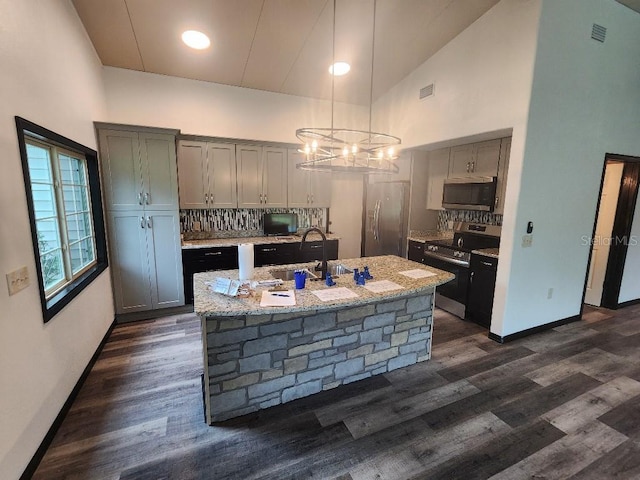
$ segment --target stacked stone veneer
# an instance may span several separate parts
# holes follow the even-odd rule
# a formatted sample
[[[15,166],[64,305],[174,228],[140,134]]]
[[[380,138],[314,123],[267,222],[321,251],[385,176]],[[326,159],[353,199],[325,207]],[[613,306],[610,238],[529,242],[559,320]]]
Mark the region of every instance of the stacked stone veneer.
[[[209,423],[224,420],[279,404],[429,359],[432,328],[432,293],[378,303],[330,310],[264,315],[253,315],[226,317],[216,316],[203,316],[205,366],[205,393],[207,397],[207,419]]]

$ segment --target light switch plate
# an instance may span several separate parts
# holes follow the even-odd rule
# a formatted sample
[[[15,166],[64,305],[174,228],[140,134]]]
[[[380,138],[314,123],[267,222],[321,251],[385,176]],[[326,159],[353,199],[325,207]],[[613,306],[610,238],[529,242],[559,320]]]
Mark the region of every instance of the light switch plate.
[[[30,285],[30,281],[28,271],[26,266],[22,267],[6,274],[8,287],[9,295],[12,295],[24,289]]]

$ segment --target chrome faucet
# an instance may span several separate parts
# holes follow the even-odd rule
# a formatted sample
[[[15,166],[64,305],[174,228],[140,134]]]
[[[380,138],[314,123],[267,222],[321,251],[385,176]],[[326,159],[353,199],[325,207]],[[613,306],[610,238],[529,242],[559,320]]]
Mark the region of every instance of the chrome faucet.
[[[328,270],[327,262],[326,241],[327,239],[325,234],[319,228],[315,227],[311,227],[306,230],[303,234],[300,246],[300,250],[302,250],[305,241],[307,236],[310,232],[314,231],[320,234],[322,238],[322,250],[321,279],[326,279],[327,270]],[[317,266],[316,269],[317,272]]]

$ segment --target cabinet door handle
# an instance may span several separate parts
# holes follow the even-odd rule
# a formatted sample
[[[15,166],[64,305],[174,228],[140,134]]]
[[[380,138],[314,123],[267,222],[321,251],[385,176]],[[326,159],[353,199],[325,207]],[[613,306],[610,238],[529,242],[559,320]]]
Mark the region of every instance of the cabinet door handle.
[[[470,274],[470,283],[473,283],[474,273],[476,273],[472,271]]]
[[[307,194],[307,204],[311,203],[310,202],[310,196],[311,195]]]
[[[210,197],[211,204],[214,204],[215,202],[215,194],[211,194]]]
[[[275,251],[278,249],[274,248],[264,248],[260,250],[263,252],[270,252]]]
[[[264,203],[266,204],[268,203],[267,199],[267,195],[265,193],[264,198]]]
[[[205,204],[208,204],[209,202],[209,195],[207,192],[205,195]]]
[[[475,161],[473,162],[471,162],[471,172],[475,172]]]
[[[496,196],[495,199],[494,204],[494,208],[497,208],[499,203],[499,196]]]
[[[263,202],[263,195],[261,192],[259,195],[260,200],[260,204],[264,203]]]
[[[209,252],[205,253],[205,256],[217,256],[222,254],[222,251],[217,251],[215,252]]]
[[[466,168],[466,172],[469,173],[470,171],[470,162],[467,162]]]
[[[312,245],[311,244],[310,249],[313,249],[322,248],[322,245]]]
[[[147,228],[151,229],[152,227],[152,222],[150,216],[147,216],[146,219]]]
[[[139,192],[137,198],[138,196],[138,201],[139,205],[142,205],[143,203],[143,196],[142,192]]]
[[[144,217],[141,216],[140,219],[140,224],[141,228],[145,229],[145,222]]]
[[[150,203],[150,194],[147,192],[145,192],[144,195],[144,203],[147,205],[151,204]]]
[[[311,194],[311,204],[315,203],[314,202],[314,196],[315,195]]]

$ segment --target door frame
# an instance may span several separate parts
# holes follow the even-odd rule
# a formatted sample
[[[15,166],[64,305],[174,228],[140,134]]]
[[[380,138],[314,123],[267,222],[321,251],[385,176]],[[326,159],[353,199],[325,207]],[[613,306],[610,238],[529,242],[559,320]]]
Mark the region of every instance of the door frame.
[[[604,181],[607,164],[612,161],[624,163],[623,174],[617,204],[612,234],[612,239],[629,239],[638,196],[640,177],[640,157],[606,153],[603,165],[595,218],[591,237],[591,241],[595,240],[597,222],[599,218]],[[621,288],[628,247],[628,240],[616,241],[610,245],[600,307],[614,310],[630,303],[640,303],[640,300],[619,304],[618,300]],[[593,245],[589,252],[580,315],[583,314],[593,251]]]

